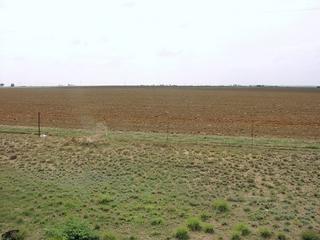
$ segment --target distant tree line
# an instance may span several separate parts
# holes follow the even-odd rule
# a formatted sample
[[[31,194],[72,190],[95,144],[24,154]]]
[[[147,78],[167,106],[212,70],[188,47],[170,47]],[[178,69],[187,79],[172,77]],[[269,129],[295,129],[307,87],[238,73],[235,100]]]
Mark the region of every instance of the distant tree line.
[[[0,87],[4,87],[6,85],[4,83],[0,83]],[[10,87],[15,87],[15,85],[16,84],[12,83],[11,82]]]

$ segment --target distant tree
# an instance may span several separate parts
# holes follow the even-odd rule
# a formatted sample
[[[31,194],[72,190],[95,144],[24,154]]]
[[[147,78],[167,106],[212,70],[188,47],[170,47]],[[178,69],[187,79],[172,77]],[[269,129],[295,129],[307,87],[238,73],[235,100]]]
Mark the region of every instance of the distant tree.
[[[4,87],[4,83],[0,83],[0,87]]]
[[[10,86],[13,87],[16,85],[13,83],[12,82]]]

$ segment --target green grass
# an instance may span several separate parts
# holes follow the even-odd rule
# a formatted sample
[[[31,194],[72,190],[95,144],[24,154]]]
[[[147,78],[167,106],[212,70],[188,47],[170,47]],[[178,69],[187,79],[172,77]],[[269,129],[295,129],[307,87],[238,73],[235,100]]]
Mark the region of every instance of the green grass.
[[[176,239],[181,240],[185,240],[189,239],[188,229],[184,227],[180,227],[176,230],[175,237]]]
[[[266,239],[271,238],[272,234],[271,230],[265,227],[263,227],[259,229],[259,234],[262,238]]]
[[[238,232],[233,232],[231,236],[231,240],[240,240],[241,238],[241,234]]]
[[[250,137],[234,136],[201,135],[179,134],[170,134],[168,138],[166,133],[149,133],[145,132],[119,131],[108,131],[104,132],[98,129],[71,129],[55,128],[43,127],[40,132],[52,136],[69,137],[92,136],[97,134],[101,134],[105,136],[110,140],[135,142],[133,141],[144,141],[158,143],[181,143],[212,144],[227,145],[237,147],[252,147],[252,140]],[[280,148],[295,150],[293,149],[305,149],[320,150],[320,142],[316,140],[304,139],[282,138],[274,138],[256,137],[254,139],[254,143],[253,147],[257,148],[261,147]],[[0,133],[35,135],[37,135],[38,131],[37,127],[32,127],[0,125]]]
[[[279,240],[285,240],[289,238],[286,236],[287,235],[281,232],[279,233],[277,233],[276,239]]]
[[[50,239],[72,240],[99,240],[99,239],[98,235],[94,233],[94,232],[86,222],[77,220],[75,219],[70,219],[64,223],[51,229],[47,230],[46,236]]]
[[[84,222],[93,235],[102,238],[104,233],[111,232],[119,239],[159,239],[176,238],[180,239],[227,238],[234,233],[243,238],[241,227],[233,227],[242,221],[251,233],[245,237],[253,240],[258,234],[261,226],[265,226],[272,232],[285,232],[288,240],[301,235],[301,229],[319,229],[320,225],[317,209],[319,198],[318,192],[320,164],[320,153],[317,143],[299,140],[261,140],[260,144],[269,142],[270,146],[251,147],[249,139],[239,138],[191,135],[170,135],[167,142],[165,134],[122,132],[109,132],[57,129],[42,129],[48,133],[48,138],[39,138],[33,134],[34,128],[8,128],[1,126],[0,131],[0,225],[1,233],[13,229],[26,229],[26,239],[39,240],[47,236],[47,230],[57,229],[62,231],[68,219],[76,219]],[[193,222],[189,233],[187,226],[191,216],[200,216]],[[184,230],[178,237],[175,230],[180,226],[185,226]],[[201,230],[192,231],[199,225]],[[16,130],[16,133],[5,133]],[[211,228],[215,233],[211,236]]]
[[[198,218],[193,217],[188,219],[187,220],[186,224],[188,228],[192,231],[200,231],[202,229],[201,222]]]
[[[239,223],[235,225],[234,229],[235,231],[240,233],[243,236],[247,236],[251,233],[250,229],[246,224],[242,223]]]
[[[224,213],[229,211],[230,210],[230,206],[229,206],[228,202],[223,199],[215,199],[212,204],[215,211],[219,213]]]
[[[210,233],[210,234],[214,233],[214,228],[212,224],[207,223],[203,223],[202,222],[201,227],[205,233]]]
[[[304,231],[301,236],[302,240],[320,240],[320,233],[318,233],[314,231],[308,230],[310,231]]]
[[[105,232],[103,235],[102,240],[117,240],[116,236],[112,233],[110,232]]]

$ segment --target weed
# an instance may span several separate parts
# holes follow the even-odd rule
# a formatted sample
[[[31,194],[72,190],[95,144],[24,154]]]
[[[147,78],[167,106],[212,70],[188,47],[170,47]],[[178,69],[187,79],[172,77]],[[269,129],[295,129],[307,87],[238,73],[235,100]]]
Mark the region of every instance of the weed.
[[[109,232],[105,232],[103,235],[102,240],[116,240],[116,237],[113,233]]]
[[[187,221],[187,227],[192,231],[200,231],[201,229],[201,222],[198,218],[192,217],[193,218],[189,218]]]
[[[175,235],[176,239],[183,240],[185,240],[189,239],[188,229],[184,227],[181,227],[177,229]]]
[[[263,238],[270,238],[272,236],[272,232],[267,228],[263,227],[264,228],[260,228],[259,231],[259,235]]]
[[[73,219],[69,219],[66,223],[62,225],[52,229],[47,232],[48,236],[52,239],[71,240],[99,240],[99,236],[98,238],[91,229],[86,223],[79,220]]]
[[[242,223],[238,223],[240,224],[235,225],[234,229],[237,233],[238,231],[242,236],[246,236],[250,234],[251,232],[249,228],[246,224]]]
[[[241,238],[241,236],[239,232],[233,232],[231,236],[231,240],[240,240]]]
[[[138,238],[134,236],[130,236],[130,237],[124,239],[127,240],[138,240]]]
[[[287,238],[287,236],[283,233],[279,232],[281,233],[277,233],[276,239],[279,240],[286,240]]]
[[[113,201],[113,198],[109,195],[105,195],[101,196],[101,197],[99,201],[99,204],[107,204]]]
[[[211,216],[206,213],[202,213],[200,216],[200,217],[202,221],[207,221],[210,217]]]
[[[320,240],[320,234],[317,233],[313,231],[308,230],[310,231],[307,231],[303,232],[301,236],[302,238],[302,240]]]
[[[217,199],[213,201],[213,205],[212,203],[214,209],[219,213],[221,213],[228,212],[230,208],[228,202],[226,200],[222,199]]]
[[[160,225],[164,223],[164,220],[161,218],[154,218],[153,220],[152,218],[151,225],[155,226],[153,225]]]
[[[214,230],[213,225],[212,225],[208,223],[202,223],[202,228],[205,233],[210,233],[210,234],[214,233]]]

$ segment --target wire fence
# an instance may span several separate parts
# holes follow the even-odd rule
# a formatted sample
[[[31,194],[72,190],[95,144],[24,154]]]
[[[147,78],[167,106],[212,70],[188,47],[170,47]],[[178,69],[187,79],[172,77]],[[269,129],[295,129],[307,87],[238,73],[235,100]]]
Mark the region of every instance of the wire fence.
[[[246,135],[229,136],[221,134],[217,135],[211,134],[201,134],[181,133],[175,132],[174,126],[171,126],[169,113],[165,111],[164,116],[165,121],[159,131],[147,132],[149,131],[133,131],[114,129],[108,127],[108,129],[104,128],[104,124],[102,124],[95,129],[68,129],[67,131],[73,133],[70,135],[75,135],[80,136],[84,134],[94,134],[98,131],[107,131],[109,136],[112,135],[114,139],[129,138],[133,138],[136,140],[152,142],[156,140],[170,144],[171,143],[177,143],[181,142],[186,143],[212,144],[216,145],[234,147],[249,147],[256,148],[258,147],[284,149],[284,150],[305,149],[320,150],[320,143],[319,139],[289,138],[283,138],[266,136],[257,134],[257,129],[259,128],[259,124],[252,119],[249,125],[249,130]],[[4,125],[0,126],[0,133],[5,134],[23,134],[36,135],[39,137],[45,137],[48,135],[64,135],[60,133],[65,131],[60,131],[59,128],[42,127],[43,115],[39,112],[36,113],[36,121],[32,127],[21,127]]]

